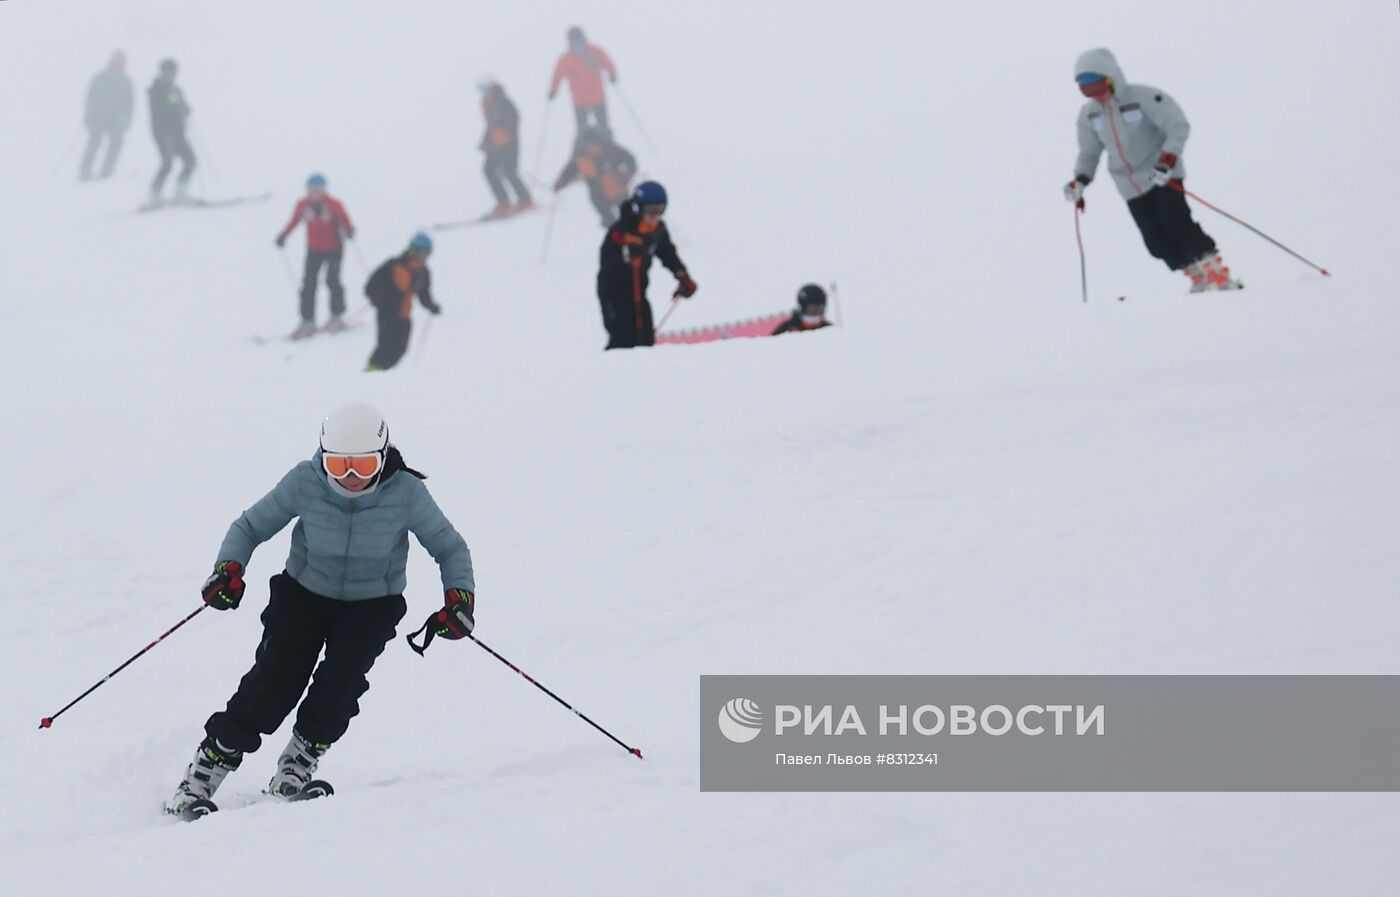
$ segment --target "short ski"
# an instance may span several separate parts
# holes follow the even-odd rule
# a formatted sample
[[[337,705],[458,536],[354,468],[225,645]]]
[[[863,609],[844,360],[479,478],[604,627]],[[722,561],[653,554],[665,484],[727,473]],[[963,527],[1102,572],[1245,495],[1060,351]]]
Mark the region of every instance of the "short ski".
[[[437,223],[430,225],[429,229],[435,232],[447,231],[512,220],[523,215],[536,211],[539,207],[532,207],[531,209],[499,215],[487,214],[476,218],[464,219]]]
[[[194,198],[179,200],[148,202],[141,204],[134,210],[134,214],[143,214],[170,209],[199,209],[224,208],[266,201],[272,198],[271,192],[262,194],[230,197],[213,199]]]
[[[283,342],[304,342],[319,334],[328,333],[334,335],[356,329],[364,325],[362,321],[347,321],[341,330],[331,331],[324,325],[318,327],[309,335],[302,337],[297,337],[291,334],[272,336],[257,334],[252,335],[253,342],[259,345],[266,345]]]

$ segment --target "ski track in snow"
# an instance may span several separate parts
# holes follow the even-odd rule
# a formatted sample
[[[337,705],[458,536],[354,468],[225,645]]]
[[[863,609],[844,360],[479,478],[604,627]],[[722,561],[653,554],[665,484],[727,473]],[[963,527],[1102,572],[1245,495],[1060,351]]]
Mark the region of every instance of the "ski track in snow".
[[[885,4],[802,16],[727,1],[636,15],[549,0],[531,14],[422,0],[397,17],[368,2],[82,4],[80,33],[51,3],[0,7],[0,78],[27,88],[0,96],[0,277],[8,478],[0,523],[7,605],[0,632],[0,895],[477,894],[1382,894],[1400,824],[1393,794],[699,794],[697,676],[726,673],[1395,673],[1400,363],[1393,245],[1395,117],[1380,115],[1398,27],[1392,10],[1276,8],[1264,30],[1255,11],[1186,0],[1169,15],[1071,2],[1011,11]],[[260,798],[290,722],[224,783],[216,815],[186,826],[160,814],[202,732],[253,659],[268,577],[282,569],[290,529],[255,553],[241,610],[201,615],[40,733],[34,726],[190,611],[228,523],[314,448],[319,418],[352,397],[384,407],[396,442],[473,547],[481,638],[647,756],[640,763],[469,643],[438,643],[420,660],[400,640],[442,601],[435,567],[415,545],[409,559],[409,614],[374,670],[362,713],[321,765],[337,795],[291,806]],[[545,266],[540,261],[548,216],[440,235],[432,265],[441,319],[416,310],[411,355],[392,373],[362,376],[374,327],[298,344],[253,345],[296,324],[296,295],[271,245],[309,170],[325,170],[360,230],[343,268],[351,312],[367,274],[420,226],[485,210],[474,77],[490,69],[522,107],[525,169],[533,162],[549,69],[574,18],[611,52],[660,152],[651,154],[621,104],[611,109],[618,136],[673,193],[669,221],[700,290],[668,325],[683,330],[772,312],[808,281],[841,282],[844,330],[605,355],[593,285],[600,229],[580,188],[561,193]],[[1086,194],[1090,303],[1081,305],[1070,208],[1058,199],[1075,153],[1073,61],[1092,41],[1114,47],[1129,77],[1169,89],[1192,118],[1188,186],[1330,267],[1326,282],[1226,220],[1198,210],[1248,290],[1185,297],[1185,281],[1148,258],[1104,170]],[[142,90],[164,54],[176,54],[206,157],[194,186],[209,199],[277,189],[271,201],[184,215],[110,216],[136,203],[154,165]],[[88,79],[117,42],[129,52],[139,107],[117,178],[78,187],[62,154]],[[550,111],[544,181],[566,157],[572,124],[562,98]],[[659,317],[672,279],[657,269],[651,291]],[[307,50],[307,34],[336,54],[333,66]]]

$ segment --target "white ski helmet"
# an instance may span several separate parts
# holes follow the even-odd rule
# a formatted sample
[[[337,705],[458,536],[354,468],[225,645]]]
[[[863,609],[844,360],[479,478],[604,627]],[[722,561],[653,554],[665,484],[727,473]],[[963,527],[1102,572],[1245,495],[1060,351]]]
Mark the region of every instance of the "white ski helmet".
[[[371,454],[385,451],[389,441],[387,425],[381,412],[372,406],[362,403],[349,403],[336,408],[324,419],[321,430],[320,444],[323,451],[335,454]]]

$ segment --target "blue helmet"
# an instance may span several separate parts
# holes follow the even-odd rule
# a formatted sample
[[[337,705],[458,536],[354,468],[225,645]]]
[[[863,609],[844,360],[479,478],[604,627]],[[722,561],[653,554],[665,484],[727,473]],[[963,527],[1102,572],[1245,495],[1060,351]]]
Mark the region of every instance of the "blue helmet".
[[[322,174],[318,173],[314,173],[308,177],[306,184],[307,188],[320,188],[324,189],[327,185],[327,178]]]
[[[666,190],[662,185],[654,181],[644,181],[636,186],[632,195],[632,200],[639,207],[650,205],[666,205],[668,201]]]
[[[421,231],[414,234],[409,243],[409,249],[418,253],[426,255],[432,251],[433,247],[433,241],[429,235]]]

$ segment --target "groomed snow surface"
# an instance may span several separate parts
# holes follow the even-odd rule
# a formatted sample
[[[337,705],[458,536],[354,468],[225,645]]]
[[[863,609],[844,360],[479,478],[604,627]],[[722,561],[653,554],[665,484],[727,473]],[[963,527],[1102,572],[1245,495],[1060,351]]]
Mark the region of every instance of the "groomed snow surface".
[[[1397,16],[1388,4],[1172,4],[857,5],[532,3],[89,0],[62,4],[15,0],[0,9],[0,322],[7,478],[0,518],[0,892],[6,895],[761,894],[1309,895],[1386,893],[1400,818],[1394,794],[703,794],[698,791],[697,677],[725,673],[1394,673],[1400,563],[1400,366],[1393,212]],[[216,817],[182,826],[159,812],[202,734],[251,661],[268,577],[282,569],[288,532],[258,550],[241,610],[203,614],[41,733],[35,725],[191,610],[227,524],[312,450],[324,412],[352,398],[382,406],[397,443],[471,544],[479,573],[478,634],[647,755],[639,763],[469,643],[435,643],[424,660],[394,641],[374,668],[361,715],[321,765],[335,798],[283,807],[258,798],[291,723],[224,784]],[[543,215],[441,235],[432,264],[443,312],[396,371],[365,376],[372,327],[303,344],[253,342],[295,325],[295,300],[271,243],[309,171],[322,170],[351,211],[369,265],[397,252],[417,226],[485,211],[475,79],[492,73],[521,105],[528,172],[546,112],[547,75],[574,21],[611,52],[656,153],[614,95],[617,135],[672,192],[671,227],[702,291],[673,318],[680,328],[781,311],[804,281],[840,282],[845,327],[815,334],[604,355],[593,285],[599,229],[580,189],[562,194],[546,266]],[[1332,268],[1328,282],[1235,225],[1198,209],[1247,291],[1198,297],[1147,255],[1106,177],[1087,194],[1091,302],[1081,304],[1071,211],[1058,194],[1075,153],[1073,57],[1101,43],[1116,50],[1128,77],[1171,90],[1193,120],[1188,186]],[[197,192],[210,197],[275,191],[264,205],[129,217],[155,165],[143,102],[115,179],[78,186],[73,136],[87,79],[122,45],[140,92],[163,55],[177,56],[205,161]],[[436,569],[415,545],[404,632],[441,603]],[[549,181],[567,156],[572,123],[563,97],[552,106],[540,179]],[[352,252],[345,266],[354,309],[366,271]],[[672,279],[658,270],[652,292],[661,313]]]

